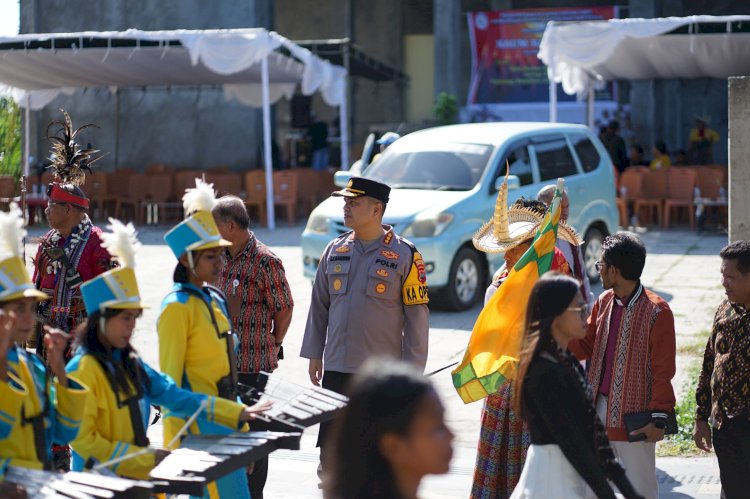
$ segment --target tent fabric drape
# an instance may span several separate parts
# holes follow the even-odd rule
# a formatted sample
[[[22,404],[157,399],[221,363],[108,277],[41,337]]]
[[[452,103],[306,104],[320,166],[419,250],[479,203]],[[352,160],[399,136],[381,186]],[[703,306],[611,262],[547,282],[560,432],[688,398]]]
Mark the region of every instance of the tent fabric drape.
[[[233,85],[224,93],[246,105],[260,106],[262,102],[259,91],[252,90],[260,86],[260,61],[268,56],[270,84],[283,87],[270,91],[271,103],[290,94],[290,84],[300,83],[301,92],[308,96],[319,91],[327,105],[339,106],[344,98],[346,70],[320,58],[277,33],[260,28],[233,30],[202,30],[144,31],[132,29],[120,32],[98,32],[31,34],[0,38],[0,47],[21,46],[44,43],[47,48],[19,49],[2,48],[3,63],[0,67],[0,92],[13,98],[22,107],[29,91],[31,109],[40,109],[62,92],[69,93],[71,88],[112,86]],[[283,46],[295,57],[288,57],[274,51]],[[91,46],[91,40],[97,41],[96,46]],[[70,39],[76,47],[71,48]],[[144,41],[151,44],[141,46]]]
[[[706,76],[721,78],[748,73],[750,50],[750,33],[703,34],[697,33],[661,36],[683,26],[704,23],[750,22],[750,16],[690,16],[652,19],[617,19],[568,23],[549,22],[540,44],[538,56],[547,67],[550,81],[561,83],[565,92],[583,98],[591,88],[613,79],[692,78]]]

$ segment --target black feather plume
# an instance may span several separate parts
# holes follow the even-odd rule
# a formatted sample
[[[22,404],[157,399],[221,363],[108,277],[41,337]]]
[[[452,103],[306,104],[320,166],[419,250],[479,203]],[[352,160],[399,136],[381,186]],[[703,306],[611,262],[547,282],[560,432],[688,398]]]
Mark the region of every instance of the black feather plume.
[[[86,124],[74,130],[72,125],[72,121],[68,113],[61,109],[64,116],[64,121],[54,120],[47,127],[47,139],[51,141],[50,166],[55,176],[64,184],[81,185],[85,180],[85,170],[91,172],[90,165],[103,156],[93,157],[100,150],[94,149],[89,143],[84,150],[75,140],[79,133],[85,129],[93,127],[98,128],[96,124]],[[60,125],[60,129],[53,135],[49,133],[51,128],[56,125]]]

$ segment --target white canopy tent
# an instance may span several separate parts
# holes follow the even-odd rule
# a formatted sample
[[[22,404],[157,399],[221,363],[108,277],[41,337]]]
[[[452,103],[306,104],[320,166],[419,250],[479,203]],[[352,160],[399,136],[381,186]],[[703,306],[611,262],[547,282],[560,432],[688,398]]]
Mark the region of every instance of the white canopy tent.
[[[10,95],[26,111],[25,152],[25,175],[29,170],[29,111],[43,108],[60,94],[70,94],[78,88],[102,87],[106,88],[191,85],[222,85],[225,97],[236,100],[245,105],[263,108],[264,161],[266,176],[268,227],[274,229],[274,212],[271,151],[270,104],[285,96],[290,99],[299,83],[303,94],[309,95],[319,90],[327,105],[338,106],[341,126],[341,165],[348,165],[348,122],[346,100],[347,73],[345,69],[331,64],[274,32],[259,28],[230,30],[176,31],[140,31],[31,34],[0,38],[0,94]]]
[[[750,75],[750,32],[733,32],[733,26],[750,25],[750,16],[702,16],[676,17],[652,19],[615,19],[604,21],[564,22],[549,22],[543,35],[538,54],[547,67],[550,84],[550,121],[556,121],[556,84],[560,83],[567,94],[589,99],[589,126],[593,126],[593,91],[603,86],[607,80],[626,79],[698,78],[702,77],[723,78],[734,76]],[[727,28],[721,33],[700,33],[700,24],[723,24]],[[687,33],[669,33],[687,26]]]

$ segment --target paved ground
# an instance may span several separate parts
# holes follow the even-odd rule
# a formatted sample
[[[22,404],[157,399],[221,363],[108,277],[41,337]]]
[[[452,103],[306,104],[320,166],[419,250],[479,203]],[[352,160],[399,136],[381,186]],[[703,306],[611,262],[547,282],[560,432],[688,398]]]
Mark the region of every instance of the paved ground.
[[[719,280],[719,251],[727,242],[725,235],[710,233],[701,235],[691,232],[678,230],[666,232],[654,231],[641,234],[649,251],[642,282],[668,300],[674,312],[679,345],[690,344],[692,337],[710,328],[713,312],[724,295]],[[425,480],[420,493],[423,498],[457,498],[468,497],[471,485],[476,443],[478,439],[481,403],[463,405],[454,390],[447,370],[432,378],[445,404],[448,423],[456,435],[455,452],[450,473]],[[310,283],[303,277],[299,244],[302,226],[277,228],[273,233],[262,228],[255,233],[283,259],[295,301],[293,320],[285,344],[287,356],[277,372],[279,377],[302,384],[308,383],[306,359],[299,359],[298,354],[310,299]],[[176,261],[161,238],[167,227],[141,229],[140,237],[144,245],[139,254],[137,272],[142,294],[151,307],[139,321],[134,343],[147,362],[158,366],[158,347],[155,332],[155,324],[161,299],[171,288],[171,275]],[[267,494],[269,498],[321,498],[316,479],[317,454],[314,444],[317,429],[306,430],[301,451],[272,453]],[[701,497],[719,497],[718,467],[713,456],[693,459],[668,458],[656,460],[660,472],[661,498]],[[477,307],[464,313],[431,312],[430,353],[427,365],[428,372],[460,359],[479,311]],[[687,360],[681,356],[678,360],[678,373],[673,383],[681,398]],[[33,247],[28,245],[26,254],[33,255]],[[32,230],[32,236],[41,234],[41,229]],[[152,428],[157,434],[161,428]]]

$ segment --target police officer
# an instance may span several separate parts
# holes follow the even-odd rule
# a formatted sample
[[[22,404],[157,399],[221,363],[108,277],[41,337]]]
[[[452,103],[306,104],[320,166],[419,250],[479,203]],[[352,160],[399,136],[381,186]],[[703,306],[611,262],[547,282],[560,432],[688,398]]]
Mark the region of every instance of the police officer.
[[[387,355],[413,363],[418,369],[423,370],[427,359],[429,318],[427,286],[423,258],[412,243],[394,233],[390,226],[382,224],[383,213],[389,198],[390,189],[387,185],[366,178],[352,177],[345,189],[333,192],[332,196],[344,198],[344,224],[352,230],[329,242],[320,260],[313,287],[311,303],[300,355],[309,359],[309,375],[312,383],[341,393],[350,377],[369,358],[376,355]],[[318,447],[324,442],[327,425],[321,424]]]

